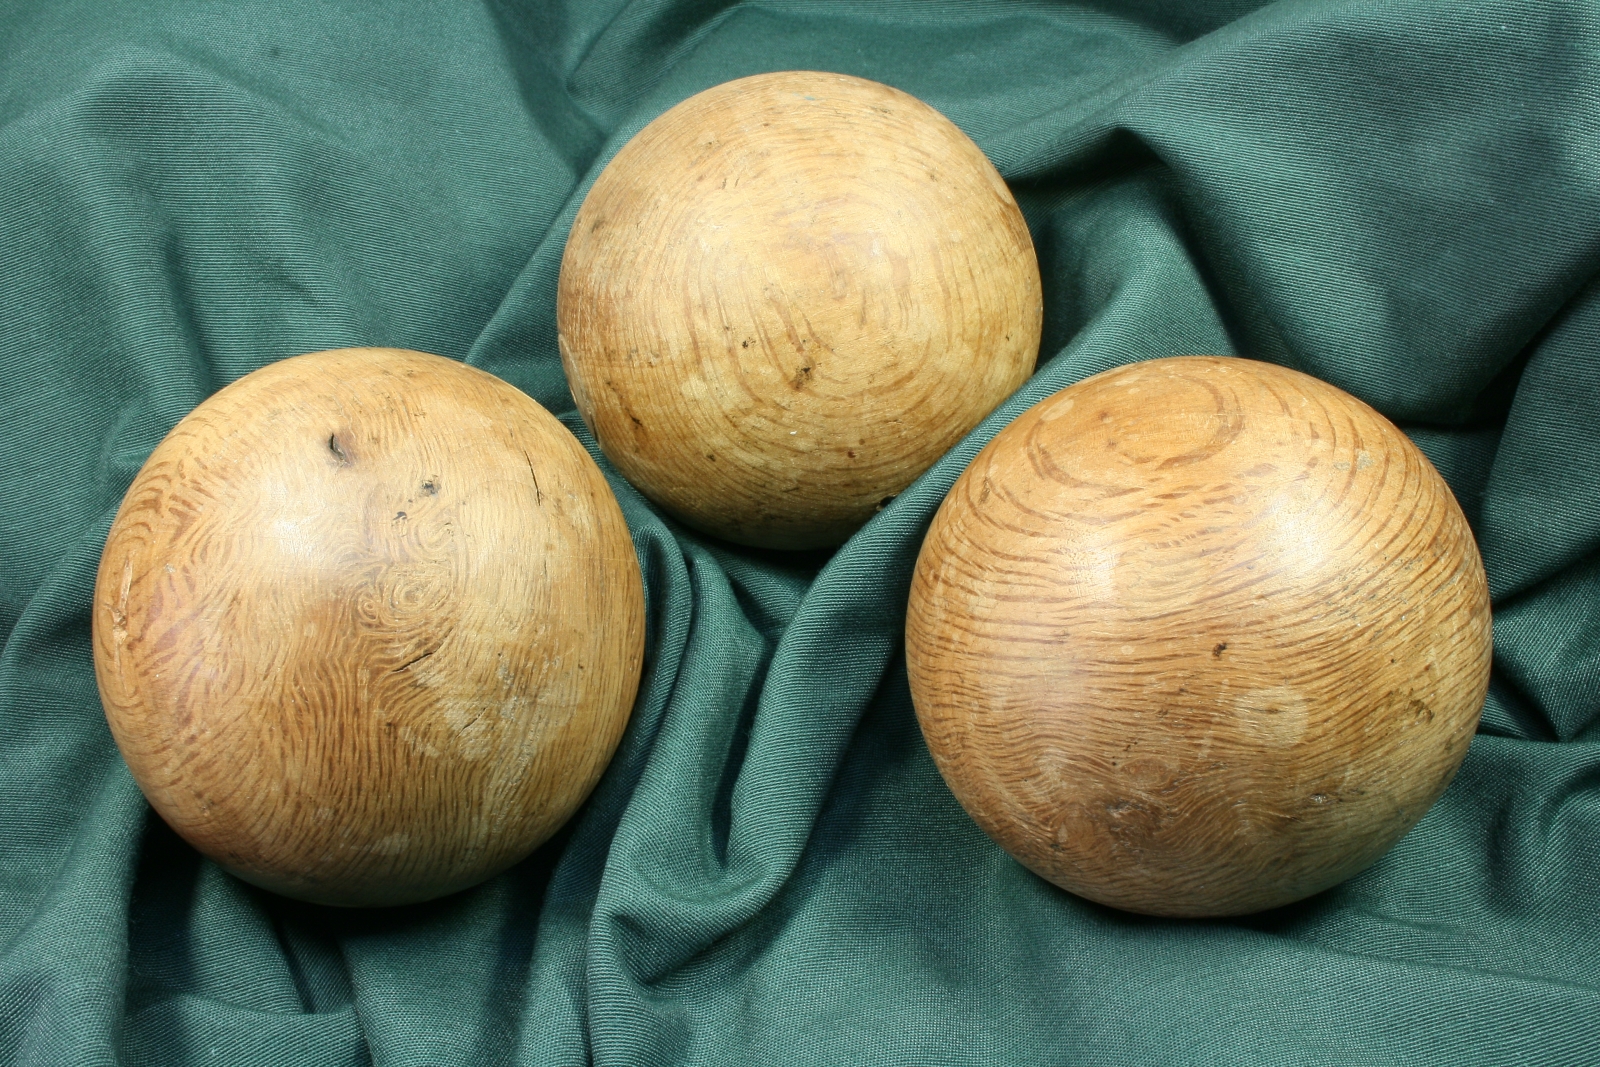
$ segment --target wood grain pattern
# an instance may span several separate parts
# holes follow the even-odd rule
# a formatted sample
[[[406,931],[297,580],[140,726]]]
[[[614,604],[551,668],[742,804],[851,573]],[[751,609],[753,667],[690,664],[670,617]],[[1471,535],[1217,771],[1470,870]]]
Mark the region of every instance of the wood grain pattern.
[[[1487,585],[1472,533],[1446,484],[1405,436],[1361,401],[1295,370],[1239,359],[1188,357],[1138,363],[1090,378],[1037,404],[993,440],[957,482],[931,527],[915,570],[906,631],[911,686],[919,720],[938,767],[969,814],[1017,859],[1058,886],[1110,906],[1162,916],[1216,916],[1246,913],[1291,902],[1331,886],[1371,864],[1420,818],[1448,784],[1468,748],[1486,692],[1492,648]]]
[[[563,823],[596,783],[620,738],[637,689],[643,646],[643,590],[637,559],[618,505],[599,470],[564,426],[525,394],[485,372],[439,357],[397,350],[349,349],[287,359],[233,382],[182,420],[152,454],[125,496],[104,548],[94,601],[95,664],[108,722],[132,772],[157,812],[195,847],[244,879],[290,896],[341,905],[395,904],[441,896],[477,882],[521,859]]]
[[[1040,276],[1028,229],[1004,182],[978,148],[938,111],[889,86],[835,74],[784,71],[731,81],[689,98],[650,123],[605,167],[575,218],[561,267],[558,314],[561,355],[577,404],[607,455],[634,484],[684,522],[733,541],[766,547],[804,548],[839,544],[1025,381],[1036,362],[1042,317]]]

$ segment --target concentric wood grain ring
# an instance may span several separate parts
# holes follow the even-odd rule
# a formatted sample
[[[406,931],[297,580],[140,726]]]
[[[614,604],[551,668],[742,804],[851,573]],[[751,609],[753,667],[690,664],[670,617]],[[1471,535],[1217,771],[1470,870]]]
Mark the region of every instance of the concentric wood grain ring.
[[[1037,355],[1042,309],[1037,265],[1026,224],[1004,183],[978,148],[944,116],[909,95],[875,82],[833,74],[785,71],[728,82],[686,100],[646,126],[604,169],[576,217],[564,254],[558,300],[561,355],[577,404],[610,459],[650,497],[690,524],[734,541],[787,549],[837,544],[916,477],[1029,376]]]
[[[183,419],[151,455],[126,494],[103,552],[94,605],[95,666],[110,727],[137,781],[161,816],[200,850],[251,882],[297,897],[337,904],[391,904],[436,897],[476,882],[520,859],[559,827],[593,787],[621,736],[637,687],[643,649],[643,595],[639,567],[619,508],[598,468],[566,428],[525,394],[485,372],[434,356],[384,349],[351,349],[286,359],[231,384]]]
[[[1021,416],[974,459],[938,513],[917,562],[907,621],[907,651],[914,702],[930,750],[957,797],[983,828],[1024,864],[1067,890],[1118,907],[1157,915],[1237,915],[1290,902],[1335,884],[1371,863],[1411,827],[1444,789],[1466,752],[1486,691],[1492,644],[1487,586],[1471,531],[1444,481],[1404,434],[1359,400],[1302,373],[1248,360],[1195,357],[1150,361],[1110,371],[1055,394]]]

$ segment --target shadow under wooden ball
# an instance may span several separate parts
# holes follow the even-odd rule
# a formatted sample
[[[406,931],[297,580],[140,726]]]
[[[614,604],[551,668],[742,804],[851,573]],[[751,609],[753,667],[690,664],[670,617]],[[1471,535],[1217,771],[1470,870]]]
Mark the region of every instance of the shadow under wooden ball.
[[[488,373],[436,356],[387,349],[348,349],[285,359],[230,384],[177,424],[135,477],[110,530],[96,584],[93,621],[96,675],[113,735],[138,783],[161,816],[197,849],[247,881],[301,900],[344,905],[401,904],[437,897],[469,886],[519,861],[555,831],[593,788],[621,737],[638,685],[643,645],[643,590],[637,559],[619,508],[596,465],[566,428],[528,396]]]
[[[578,408],[610,460],[651,499],[692,526],[735,542],[780,550],[831,547],[844,541],[1028,378],[1036,360],[1042,320],[1041,284],[1029,229],[1004,182],[977,146],[935,109],[889,86],[842,75],[790,70],[729,81],[679,103],[640,131],[602,171],[574,220],[562,261],[558,297],[559,350]]]
[[[1371,864],[1409,829],[1443,791],[1466,753],[1486,692],[1492,647],[1486,582],[1472,533],[1448,488],[1420,451],[1386,419],[1341,390],[1293,370],[1241,359],[1189,357],[1137,363],[1084,380],[1029,409],[979,453],[938,511],[916,564],[906,628],[908,667],[917,716],[937,766],[968,813],[1020,862],[1065,889],[1110,906],[1158,916],[1241,915],[1291,902],[1330,887]]]

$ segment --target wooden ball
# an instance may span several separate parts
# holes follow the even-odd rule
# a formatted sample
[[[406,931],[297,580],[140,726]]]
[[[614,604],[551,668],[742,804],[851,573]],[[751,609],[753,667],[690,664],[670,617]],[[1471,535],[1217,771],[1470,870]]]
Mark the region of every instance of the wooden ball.
[[[916,565],[905,636],[914,707],[934,760],[959,801],[987,833],[1030,869],[1071,892],[1120,909],[1165,916],[1225,916],[1279,906],[1328,888],[1371,864],[1424,815],[1465,756],[1486,692],[1492,650],[1487,584],[1472,534],[1449,489],[1420,451],[1384,417],[1340,390],[1294,370],[1237,358],[1160,359],[1108,371],[1057,393],[1023,414],[978,454],[937,513]]]
[[[806,548],[840,544],[1030,376],[1039,346],[1042,306],[1037,264],[1026,223],[1003,181],[979,149],[938,111],[889,86],[837,74],[784,72],[732,80],[684,101],[643,128],[603,170],[575,218],[562,263],[557,306],[561,356],[578,407],[609,459],[651,499],[691,526],[733,541],[765,547]]]
[[[474,884],[523,858],[568,818],[597,782],[624,730],[641,672],[644,620],[641,572],[619,506],[596,465],[566,428],[528,396],[486,372],[432,355],[386,349],[348,349],[286,359],[229,384],[176,425],[134,479],[110,530],[96,583],[93,622],[96,672],[111,731],[139,785],[161,816],[196,848],[248,882],[300,899],[339,905],[399,904],[437,897]]]

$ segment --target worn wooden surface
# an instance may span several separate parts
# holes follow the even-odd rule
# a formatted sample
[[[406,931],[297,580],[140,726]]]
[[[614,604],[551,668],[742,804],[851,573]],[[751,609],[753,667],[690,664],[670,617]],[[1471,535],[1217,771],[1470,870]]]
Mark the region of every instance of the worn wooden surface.
[[[651,498],[688,523],[735,542],[796,549],[840,543],[1028,378],[1037,357],[1042,307],[1038,268],[1027,227],[1005,184],[978,148],[938,111],[889,86],[835,74],[783,72],[730,81],[684,101],[641,130],[603,170],[574,221],[562,264],[557,307],[562,358],[577,403],[608,457]]]
[[[1369,865],[1412,826],[1444,789],[1464,756],[1486,693],[1491,651],[1489,596],[1473,536],[1449,489],[1420,452],[1382,416],[1340,390],[1288,369],[1237,359],[1183,358],[1142,363],[1108,372],[1057,393],[1021,416],[973,460],[936,517],[917,563],[907,622],[908,667],[918,716],[934,759],[960,801],[986,831],[1029,868],[1074,893],[1124,909],[1173,917],[1239,914],[1287,903],[1331,886]]]
[[[303,899],[338,904],[393,904],[439,896],[477,882],[521,858],[558,828],[593,787],[621,736],[637,688],[643,644],[643,592],[637,560],[618,505],[596,466],[564,427],[528,396],[487,373],[438,357],[396,350],[352,349],[287,359],[234,382],[187,416],[156,449],[127,492],[104,549],[94,600],[95,664],[108,721],[129,766],[156,810],[194,846],[248,881]]]

